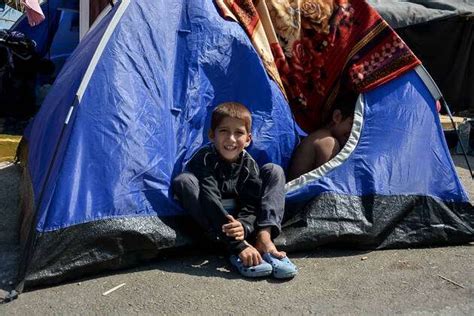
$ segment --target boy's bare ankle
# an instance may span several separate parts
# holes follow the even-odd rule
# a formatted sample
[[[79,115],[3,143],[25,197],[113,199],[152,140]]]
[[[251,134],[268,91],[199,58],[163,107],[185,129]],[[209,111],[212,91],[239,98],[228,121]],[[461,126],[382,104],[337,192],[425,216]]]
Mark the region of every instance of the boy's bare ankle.
[[[260,230],[259,230],[257,234],[257,240],[259,240],[262,242],[271,242],[272,244],[271,235],[271,228],[264,228]]]
[[[277,257],[278,258],[282,258],[286,256],[286,252],[278,251],[276,247],[271,238],[271,228],[263,228],[257,233],[255,247],[260,253],[269,253]]]

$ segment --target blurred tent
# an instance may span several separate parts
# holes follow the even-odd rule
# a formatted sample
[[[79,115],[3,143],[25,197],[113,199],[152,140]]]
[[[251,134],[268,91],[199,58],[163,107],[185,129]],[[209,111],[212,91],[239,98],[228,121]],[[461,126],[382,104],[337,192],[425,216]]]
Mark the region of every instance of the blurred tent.
[[[61,69],[65,61],[76,47],[79,44],[81,28],[86,33],[101,14],[110,11],[110,5],[114,1],[104,0],[91,1],[75,0],[47,0],[40,3],[46,19],[40,24],[36,26],[30,26],[25,15],[21,16],[13,26],[12,30],[22,32],[28,37],[36,42],[37,46],[36,51],[41,57],[45,57],[53,61],[57,69],[56,74]],[[86,21],[84,26],[80,25],[82,21]]]
[[[474,115],[474,2],[463,0],[434,0],[430,1],[412,0],[369,0],[368,1],[394,29],[420,59],[436,82],[454,113],[469,112],[470,116]]]
[[[78,8],[79,0],[66,1],[62,0],[50,0],[41,2],[41,7],[45,16],[45,20],[40,24],[36,26],[30,26],[25,14],[13,25],[12,30],[21,32],[36,43],[36,51],[40,57],[44,57],[50,59],[55,65],[58,72],[67,58],[75,48],[79,41],[79,12]]]
[[[0,116],[26,119],[32,116],[41,104],[51,85],[67,60],[79,43],[80,39],[81,17],[86,17],[86,23],[84,29],[85,34],[93,26],[95,21],[101,19],[111,8],[112,1],[48,0],[50,1],[41,1],[40,5],[45,17],[44,21],[34,26],[30,25],[27,15],[6,5],[0,7],[2,17],[0,21],[6,30],[2,36],[9,39],[1,41],[0,46],[1,77],[0,82],[0,99],[1,103]],[[19,34],[23,34],[25,41],[32,41],[30,54],[31,58],[16,58],[19,47],[16,43],[21,43],[21,39],[13,42],[12,38],[18,38]]]

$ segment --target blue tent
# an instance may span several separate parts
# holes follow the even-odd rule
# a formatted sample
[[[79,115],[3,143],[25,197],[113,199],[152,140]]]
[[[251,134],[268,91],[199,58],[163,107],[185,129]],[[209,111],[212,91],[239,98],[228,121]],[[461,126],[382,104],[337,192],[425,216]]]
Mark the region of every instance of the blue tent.
[[[79,4],[77,0],[73,1],[55,0],[49,0],[41,3],[41,7],[45,16],[45,20],[37,26],[31,27],[25,14],[18,18],[10,30],[22,32],[29,38],[36,42],[36,52],[42,57],[48,58],[54,62],[58,71],[59,71],[66,60],[79,43]]]
[[[260,165],[270,161],[286,167],[298,140],[295,123],[287,102],[276,84],[269,78],[262,63],[245,33],[238,24],[223,20],[211,0],[165,1],[122,0],[86,37],[70,57],[25,136],[28,150],[25,158],[22,235],[24,247],[19,287],[53,283],[103,270],[129,266],[142,260],[160,256],[161,251],[192,243],[190,232],[186,228],[190,217],[173,201],[170,183],[198,147],[205,143],[211,110],[220,102],[232,100],[246,104],[252,112],[254,141],[249,150]],[[288,249],[310,249],[329,242],[340,241],[371,248],[458,243],[473,240],[474,211],[458,179],[445,142],[434,105],[434,99],[415,70],[359,97],[352,136],[341,154],[320,168],[287,184],[289,213],[294,213],[277,242]]]

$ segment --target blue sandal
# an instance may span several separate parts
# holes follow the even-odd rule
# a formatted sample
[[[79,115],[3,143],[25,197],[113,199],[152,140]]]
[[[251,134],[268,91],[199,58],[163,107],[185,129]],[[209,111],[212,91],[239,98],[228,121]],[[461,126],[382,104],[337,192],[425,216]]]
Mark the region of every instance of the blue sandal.
[[[277,258],[273,256],[269,253],[265,253],[262,258],[271,265],[273,269],[273,277],[278,279],[282,279],[293,278],[297,273],[297,269],[295,265],[291,262],[287,256],[281,259]]]
[[[230,256],[230,261],[234,267],[236,267],[241,275],[251,278],[255,278],[267,276],[272,274],[273,269],[271,264],[267,263],[266,261],[262,261],[262,263],[258,265],[249,267],[246,267],[238,256],[234,255]]]

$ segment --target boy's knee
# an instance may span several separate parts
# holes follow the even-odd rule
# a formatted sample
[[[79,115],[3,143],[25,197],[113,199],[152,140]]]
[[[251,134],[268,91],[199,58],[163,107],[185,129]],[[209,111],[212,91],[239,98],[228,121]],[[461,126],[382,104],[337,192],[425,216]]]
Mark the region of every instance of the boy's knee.
[[[260,170],[260,172],[263,179],[270,179],[274,181],[281,182],[285,183],[285,176],[284,171],[282,167],[276,164],[272,163],[266,163]]]
[[[187,189],[194,189],[199,187],[199,183],[198,180],[194,174],[187,172],[183,172],[173,179],[173,189],[176,193],[176,191],[181,191]]]

